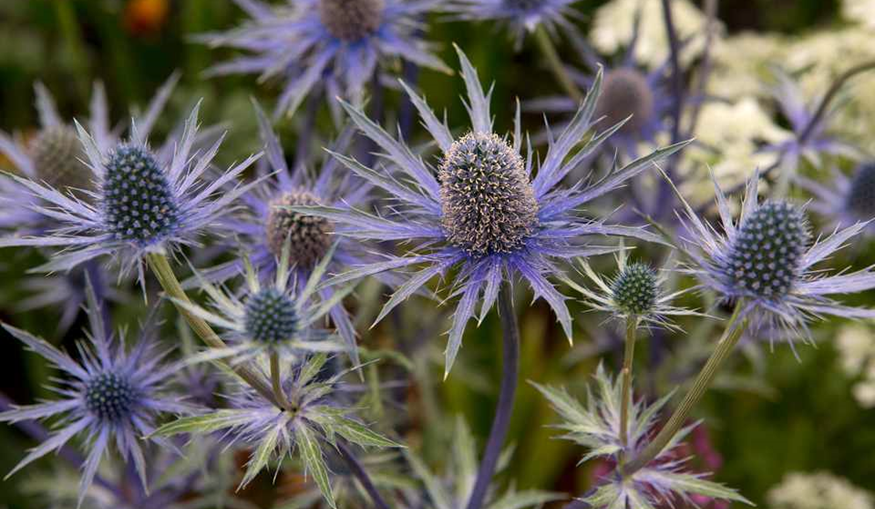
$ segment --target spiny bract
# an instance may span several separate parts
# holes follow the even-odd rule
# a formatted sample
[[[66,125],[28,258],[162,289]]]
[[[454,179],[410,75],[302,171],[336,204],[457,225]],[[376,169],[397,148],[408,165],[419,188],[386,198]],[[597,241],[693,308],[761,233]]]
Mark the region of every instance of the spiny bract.
[[[724,268],[732,287],[742,295],[757,298],[776,299],[784,296],[791,290],[800,270],[800,262],[810,240],[803,211],[787,202],[779,201],[770,201],[763,204],[751,213],[742,223],[737,235],[731,244]]]
[[[631,115],[631,117],[621,129],[623,133],[632,134],[639,133],[649,120],[653,113],[654,105],[654,97],[647,82],[647,78],[638,70],[630,68],[619,68],[608,72],[605,76],[602,93],[598,100],[595,117],[605,117],[600,123],[605,126],[611,126],[623,121]]]
[[[77,189],[87,189],[91,188],[90,169],[80,161],[85,157],[81,144],[74,129],[62,124],[56,124],[43,129],[32,145],[32,152],[37,179],[47,183],[62,190]]]
[[[847,197],[847,207],[850,212],[857,216],[862,220],[868,220],[875,217],[875,162],[869,162],[859,166],[850,184],[850,188]]]
[[[141,244],[147,244],[160,240],[173,232],[177,222],[177,206],[167,178],[155,157],[146,147],[132,144],[122,144],[109,154],[108,160],[105,165],[105,175],[103,183],[103,208],[107,226],[116,239]]]
[[[293,301],[287,296],[274,288],[265,288],[250,297],[246,303],[244,320],[246,332],[252,340],[263,343],[274,344],[291,339],[297,331],[299,318]]]
[[[130,382],[124,377],[112,372],[104,372],[95,376],[87,382],[87,386],[85,400],[88,410],[94,414],[97,418],[108,421],[115,421],[129,414],[136,398],[135,390]]]
[[[380,26],[385,6],[385,0],[319,0],[318,7],[320,20],[328,32],[335,37],[347,42],[354,42],[373,34]]]
[[[450,243],[475,256],[513,252],[519,249],[538,225],[538,205],[521,156],[497,135],[472,132],[455,141],[444,155],[439,171],[442,223]]]
[[[321,204],[317,197],[311,193],[306,191],[286,192],[271,202],[266,228],[269,251],[276,257],[281,256],[286,240],[290,241],[289,261],[303,268],[311,268],[325,256],[332,243],[331,234],[334,230],[333,225],[329,220],[288,210],[280,207],[299,206],[312,206]]]
[[[627,266],[618,274],[611,287],[614,302],[622,311],[631,315],[646,315],[654,310],[657,297],[657,278],[654,270],[645,264],[639,263],[634,263]]]

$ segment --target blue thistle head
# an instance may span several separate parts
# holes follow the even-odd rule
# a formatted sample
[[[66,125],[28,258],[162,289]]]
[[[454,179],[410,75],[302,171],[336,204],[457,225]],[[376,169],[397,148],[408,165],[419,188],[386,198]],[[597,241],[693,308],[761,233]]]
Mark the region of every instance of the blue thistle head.
[[[539,224],[538,215],[539,207],[522,158],[510,145],[495,134],[472,132],[455,141],[445,153],[439,170],[440,194],[442,209],[442,224],[449,242],[473,256],[481,256],[499,253],[510,253],[519,249]]]
[[[335,231],[333,224],[330,220],[293,211],[281,207],[321,205],[320,201],[314,194],[301,190],[285,193],[271,202],[266,227],[266,234],[269,251],[277,258],[281,256],[287,240],[289,240],[289,261],[301,268],[312,268],[325,256],[332,244],[331,234]]]
[[[298,330],[299,317],[294,301],[276,288],[269,287],[263,289],[249,297],[246,303],[244,321],[246,333],[252,340],[264,344],[273,345],[287,340],[295,336]]]
[[[136,404],[137,398],[136,390],[131,382],[125,376],[112,372],[102,372],[92,377],[86,384],[85,399],[87,409],[99,420],[115,422],[127,418]]]
[[[849,191],[846,198],[846,207],[853,214],[863,220],[868,220],[875,217],[875,162],[867,162],[858,167],[851,181]]]
[[[87,189],[91,187],[90,170],[82,161],[85,157],[81,143],[74,129],[66,125],[57,124],[46,127],[42,130],[32,145],[32,153],[37,179],[62,190],[77,189]]]
[[[636,69],[627,67],[620,67],[606,73],[604,80],[602,92],[598,99],[595,117],[604,117],[602,124],[606,126],[611,126],[621,122],[631,116],[621,129],[624,134],[636,134],[641,132],[651,119],[654,113],[655,99],[645,75]]]
[[[122,144],[110,153],[105,166],[105,174],[103,184],[103,200],[102,204],[107,226],[116,239],[143,245],[165,238],[173,232],[178,222],[177,204],[171,189],[170,183],[154,155],[144,146],[133,144]]]
[[[381,25],[385,6],[385,0],[319,0],[317,5],[320,21],[328,32],[333,36],[345,42],[353,42],[358,41],[375,33]]]
[[[767,201],[753,211],[742,223],[736,236],[732,242],[723,269],[729,280],[731,287],[739,294],[753,298],[778,299],[788,294],[799,277],[801,261],[810,241],[810,234],[807,228],[804,213],[800,208],[783,201]]]
[[[505,5],[507,8],[514,9],[522,11],[527,11],[536,9],[540,7],[544,2],[544,0],[504,0]]]
[[[658,285],[656,272],[646,264],[640,263],[634,263],[626,266],[619,273],[611,286],[612,296],[615,303],[620,310],[630,315],[648,315],[656,308],[658,295]]]

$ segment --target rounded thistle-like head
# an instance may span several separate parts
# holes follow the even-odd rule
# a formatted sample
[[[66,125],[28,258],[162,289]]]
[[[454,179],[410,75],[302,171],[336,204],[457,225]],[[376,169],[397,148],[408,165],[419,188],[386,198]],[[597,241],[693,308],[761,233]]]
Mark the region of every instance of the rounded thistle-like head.
[[[332,36],[347,42],[354,42],[371,35],[378,30],[382,22],[385,0],[318,0],[318,10],[321,23]]]
[[[292,299],[275,288],[264,288],[249,297],[245,305],[244,318],[244,324],[247,337],[256,342],[273,345],[293,338],[297,331],[299,321],[298,312]]]
[[[851,213],[859,219],[865,221],[875,218],[875,162],[867,162],[858,167],[851,181],[851,185],[846,198],[846,207]]]
[[[442,223],[449,242],[474,256],[513,252],[520,248],[538,225],[538,204],[521,156],[503,140],[494,134],[469,133],[454,142],[444,155],[439,170],[439,179],[441,187]]]
[[[724,270],[733,289],[742,295],[755,298],[778,299],[789,293],[799,275],[801,261],[810,241],[810,236],[803,211],[798,207],[783,201],[767,201],[761,205],[744,220],[730,246],[725,262]]]
[[[326,255],[332,243],[331,235],[334,230],[333,224],[330,220],[314,216],[307,215],[281,208],[285,206],[311,206],[320,204],[318,198],[310,192],[300,190],[285,193],[271,202],[266,227],[267,244],[271,253],[275,256],[281,257],[286,240],[290,241],[289,261],[299,267],[312,268]]]
[[[644,263],[633,263],[626,266],[616,277],[611,286],[612,298],[616,306],[623,312],[627,314],[640,316],[649,314],[655,309],[657,302],[658,286],[657,275],[654,269]]]
[[[504,4],[507,8],[514,9],[520,11],[527,11],[534,10],[540,7],[544,4],[545,0],[504,0]]]
[[[111,152],[106,163],[102,189],[102,206],[106,224],[117,240],[126,241],[144,245],[159,241],[173,232],[178,224],[178,210],[169,180],[153,154],[145,147],[133,144],[122,144]]]
[[[629,121],[621,128],[621,132],[628,134],[639,134],[652,117],[654,106],[654,96],[643,73],[633,68],[620,68],[610,71],[605,75],[595,114],[596,118],[604,117],[603,123],[604,127],[610,127],[622,121],[631,115]]]
[[[88,410],[98,419],[106,421],[116,421],[130,415],[137,398],[136,391],[128,379],[121,375],[111,372],[103,372],[91,378],[86,384],[85,403]]]
[[[72,127],[62,124],[58,124],[44,128],[34,141],[31,148],[37,179],[63,191],[74,189],[92,189],[91,171],[82,161],[85,157],[84,151],[75,131]]]

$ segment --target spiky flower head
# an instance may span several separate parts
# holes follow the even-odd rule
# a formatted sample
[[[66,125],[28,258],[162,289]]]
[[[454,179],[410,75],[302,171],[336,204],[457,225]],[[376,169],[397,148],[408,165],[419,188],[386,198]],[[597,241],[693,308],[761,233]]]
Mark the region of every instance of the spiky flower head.
[[[561,272],[554,260],[616,252],[618,247],[586,244],[592,236],[634,237],[662,243],[661,238],[640,228],[611,225],[582,216],[579,209],[586,203],[617,188],[631,178],[651,167],[651,163],[682,148],[686,142],[661,149],[619,168],[592,185],[563,189],[558,184],[617,129],[611,129],[588,137],[601,83],[600,74],[573,120],[552,141],[543,160],[536,161],[533,154],[522,155],[524,140],[518,106],[512,137],[502,138],[494,134],[489,95],[484,91],[474,68],[461,49],[457,48],[467,92],[471,129],[461,137],[454,137],[448,126],[437,117],[424,100],[402,83],[428,131],[442,153],[437,166],[415,155],[415,151],[368,118],[360,108],[342,103],[355,125],[378,145],[383,162],[370,169],[352,158],[335,154],[338,160],[362,179],[386,190],[398,203],[386,214],[373,214],[363,210],[340,207],[292,207],[294,211],[334,220],[337,234],[358,239],[406,242],[406,256],[387,255],[385,260],[365,264],[333,278],[336,283],[421,265],[421,269],[401,285],[377,317],[378,321],[432,279],[458,267],[453,293],[460,297],[445,353],[447,374],[459,350],[467,322],[475,316],[478,300],[484,295],[478,318],[482,320],[496,302],[499,288],[507,279],[519,276],[529,283],[537,298],[544,298],[555,312],[567,336],[571,338],[571,318],[563,296],[547,278]],[[389,166],[405,173],[407,178],[384,174]]]
[[[492,133],[476,133],[472,132],[453,142],[444,155],[438,173],[442,213],[442,223],[450,243],[474,256],[480,256],[499,253],[512,253],[520,248],[538,225],[538,204],[521,156],[504,140]]]
[[[620,377],[611,377],[600,364],[594,378],[594,388],[587,391],[587,400],[584,405],[564,389],[532,383],[551,404],[563,422],[556,427],[568,432],[562,438],[572,441],[590,450],[582,459],[581,463],[594,459],[602,459],[614,467],[620,464],[620,457],[633,458],[645,448],[658,422],[659,412],[671,398],[672,393],[649,405],[645,401],[630,397],[626,440],[621,437],[621,409],[624,401]],[[612,472],[598,483],[598,487],[581,500],[594,509],[673,507],[679,502],[691,504],[693,496],[702,495],[715,499],[753,504],[732,489],[705,479],[707,474],[684,471],[686,460],[678,460],[675,450],[698,424],[694,424],[681,430],[652,462],[629,476],[620,476]]]
[[[748,182],[739,218],[734,218],[727,197],[715,182],[722,233],[701,219],[672,183],[668,180],[686,211],[684,225],[690,235],[678,246],[692,263],[686,270],[699,278],[701,286],[715,291],[722,300],[741,302],[739,318],[748,318],[754,329],[770,332],[770,339],[799,337],[805,342],[811,341],[807,322],[827,315],[850,318],[875,318],[874,310],[846,306],[832,299],[833,295],[861,292],[875,287],[875,268],[870,267],[854,272],[844,269],[834,276],[814,266],[827,259],[868,226],[861,221],[844,229],[836,229],[832,234],[811,243],[803,209],[786,202],[770,200],[760,203],[757,194],[759,176],[757,172]]]
[[[246,333],[254,341],[269,344],[275,344],[293,337],[297,334],[300,320],[295,302],[277,288],[268,287],[261,289],[247,298],[244,311],[244,325]]]
[[[851,180],[846,200],[847,202],[846,206],[849,211],[858,217],[859,220],[867,221],[875,218],[875,162],[867,162],[858,166]]]
[[[632,67],[619,67],[607,72],[604,79],[603,92],[599,99],[596,110],[596,117],[604,117],[605,125],[609,126],[619,123],[628,118],[630,119],[621,127],[621,132],[631,135],[638,135],[651,121],[654,114],[655,99],[648,78],[640,71]]]
[[[64,124],[54,124],[42,129],[31,147],[34,166],[36,171],[36,178],[65,191],[76,189],[91,189],[91,173],[87,166],[81,161],[86,157],[74,128]]]
[[[612,296],[618,307],[629,315],[645,315],[653,312],[657,303],[657,276],[654,270],[648,265],[641,263],[634,263],[627,266],[618,273],[611,286]]]
[[[792,204],[781,201],[766,201],[745,218],[728,248],[724,269],[731,284],[737,293],[751,297],[776,300],[786,296],[799,277],[802,258],[811,240],[802,210]]]
[[[279,257],[287,240],[290,240],[291,249],[289,253],[291,263],[308,269],[314,267],[318,261],[322,259],[328,251],[332,243],[333,223],[327,219],[292,211],[287,208],[294,206],[316,206],[321,205],[319,198],[311,192],[304,190],[297,190],[284,193],[270,202],[270,211],[267,219],[266,230],[267,240],[270,252],[275,257]]]
[[[282,408],[235,377],[231,381],[230,407],[194,417],[185,417],[165,425],[155,432],[156,436],[168,437],[184,433],[200,435],[223,431],[231,444],[240,443],[253,451],[239,487],[244,488],[264,469],[274,461],[282,462],[286,457],[297,456],[317,485],[326,503],[332,508],[337,507],[325,455],[336,450],[338,437],[365,448],[399,447],[403,446],[373,431],[356,419],[352,408],[342,404],[344,378],[352,371],[347,369],[327,379],[317,378],[330,358],[324,354],[317,354],[296,362],[285,361],[280,364],[279,381],[280,389],[287,406]]]
[[[49,184],[41,184],[19,177],[13,177],[32,194],[35,200],[31,207],[37,212],[49,216],[58,224],[58,228],[31,236],[0,238],[0,246],[52,246],[66,248],[40,269],[47,271],[68,270],[88,260],[103,255],[108,255],[121,262],[122,275],[137,267],[142,282],[142,261],[147,253],[171,251],[183,245],[194,243],[203,231],[217,227],[217,219],[229,211],[231,203],[254,184],[231,186],[261,154],[255,155],[205,183],[204,178],[222,142],[221,138],[205,151],[195,150],[197,140],[199,102],[186,121],[179,138],[171,140],[169,149],[156,152],[151,151],[146,136],[150,129],[140,129],[136,121],[132,124],[131,137],[128,141],[104,147],[78,123],[79,134],[96,186],[88,195],[92,200],[73,200]],[[154,118],[145,118],[146,126],[150,128]]]
[[[567,31],[576,33],[576,29],[569,19],[575,15],[571,5],[578,0],[454,0],[449,3],[451,9],[456,12],[456,17],[467,20],[486,20],[495,21],[507,26],[515,42],[515,49],[520,50],[525,34],[534,32],[538,27],[542,27],[551,34],[555,34],[559,28]]]
[[[62,425],[45,441],[34,449],[12,470],[11,475],[32,462],[63,446],[77,436],[85,438],[90,449],[82,469],[79,491],[80,506],[103,457],[111,445],[115,444],[123,460],[134,466],[142,482],[146,487],[146,467],[142,445],[142,437],[152,432],[154,422],[160,413],[187,413],[191,410],[167,390],[180,366],[163,362],[169,351],[158,351],[155,340],[156,324],[150,320],[136,344],[129,352],[105,325],[100,307],[89,281],[86,288],[90,329],[86,341],[78,346],[83,359],[77,361],[47,342],[24,331],[7,325],[2,325],[11,335],[24,343],[28,348],[44,357],[67,375],[61,386],[51,388],[62,399],[19,407],[0,414],[0,421],[13,423],[27,420],[59,418]]]
[[[381,24],[385,7],[385,0],[318,0],[318,9],[320,21],[333,36],[347,42],[354,42],[374,34]]]

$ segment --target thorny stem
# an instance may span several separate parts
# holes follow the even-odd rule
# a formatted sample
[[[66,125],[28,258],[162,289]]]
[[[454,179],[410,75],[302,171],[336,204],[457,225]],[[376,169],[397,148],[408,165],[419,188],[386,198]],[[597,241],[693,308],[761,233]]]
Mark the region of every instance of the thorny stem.
[[[578,104],[584,100],[584,96],[567,71],[547,31],[543,26],[539,26],[535,31],[534,35],[539,48],[546,59],[550,69],[559,84],[570,97]]]
[[[503,282],[497,299],[503,334],[503,346],[502,377],[498,402],[495,415],[474,486],[467,504],[467,509],[478,509],[482,506],[508,432],[515,396],[519,371],[519,351],[520,335],[513,303],[512,289],[509,282]]]
[[[658,456],[683,426],[692,409],[701,399],[714,379],[719,368],[735,347],[746,327],[741,312],[747,303],[742,299],[737,302],[733,313],[727,324],[722,336],[707,362],[696,378],[691,388],[664,426],[657,435],[638,456],[619,469],[623,477],[628,477],[648,464]]]
[[[362,484],[362,486],[368,494],[377,509],[391,509],[376,487],[370,477],[349,446],[343,440],[338,440],[337,443],[338,450],[342,458],[358,481]]]
[[[283,390],[280,373],[279,356],[277,352],[272,352],[270,355],[270,373],[273,392],[276,399],[281,405],[282,408],[287,410],[289,406],[287,399]]]
[[[147,257],[147,262],[150,268],[167,294],[178,301],[186,303],[191,303],[174,273],[165,254],[159,253],[149,253]],[[226,344],[213,330],[208,323],[182,306],[175,302],[174,305],[195,333],[209,346],[213,348],[227,348]],[[268,400],[280,408],[284,407],[275,397],[271,388],[261,375],[244,365],[232,365],[226,361],[227,365],[241,378]]]
[[[628,444],[628,420],[631,401],[631,396],[632,370],[637,332],[638,318],[634,315],[627,317],[626,326],[625,351],[624,356],[622,374],[620,425],[620,437],[622,448],[620,455],[620,460],[621,466],[625,461],[625,455]]]

